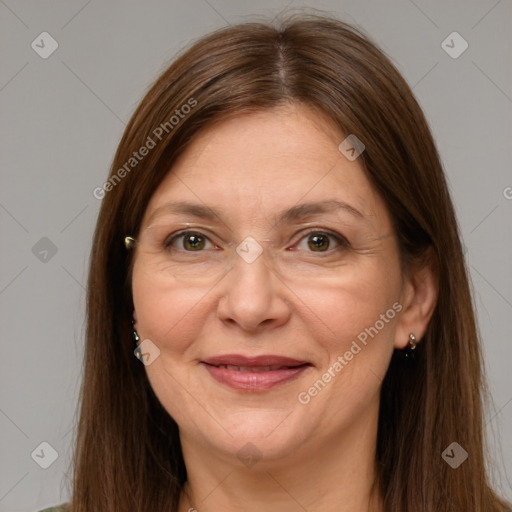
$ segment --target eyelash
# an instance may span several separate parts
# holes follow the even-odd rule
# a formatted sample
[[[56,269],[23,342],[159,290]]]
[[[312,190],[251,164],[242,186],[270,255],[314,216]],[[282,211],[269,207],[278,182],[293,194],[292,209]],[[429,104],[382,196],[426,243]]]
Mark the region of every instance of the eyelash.
[[[318,251],[319,254],[329,254],[341,247],[346,248],[350,247],[348,240],[340,234],[330,231],[317,229],[313,228],[303,234],[297,243],[300,243],[303,239],[312,234],[326,235],[334,239],[339,245],[333,249],[329,249],[326,251]],[[207,240],[211,243],[214,243],[205,235],[199,231],[185,230],[169,236],[164,242],[164,247],[168,250],[172,250],[172,243],[176,240],[187,235],[197,235]],[[204,250],[198,251],[188,251],[184,249],[181,249],[182,252],[190,253],[199,252],[204,252]],[[308,251],[314,253],[317,251]]]

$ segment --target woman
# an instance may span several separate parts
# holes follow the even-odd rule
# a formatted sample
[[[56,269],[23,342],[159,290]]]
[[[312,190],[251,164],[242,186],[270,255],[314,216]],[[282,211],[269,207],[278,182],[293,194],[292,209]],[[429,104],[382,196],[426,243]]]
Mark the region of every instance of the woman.
[[[218,31],[200,40],[169,67],[151,88],[130,120],[116,154],[108,181],[94,193],[103,198],[92,251],[88,293],[88,329],[72,502],[72,512],[115,511],[319,510],[388,512],[505,511],[508,506],[491,490],[484,467],[481,356],[465,265],[454,211],[436,148],[423,114],[406,83],[384,54],[365,36],[345,23],[321,17],[291,18],[278,29],[262,24],[243,24]]]

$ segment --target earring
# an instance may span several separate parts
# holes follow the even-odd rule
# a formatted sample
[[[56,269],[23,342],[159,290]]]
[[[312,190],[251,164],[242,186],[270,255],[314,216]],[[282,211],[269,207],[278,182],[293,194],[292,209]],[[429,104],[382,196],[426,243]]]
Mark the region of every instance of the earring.
[[[132,248],[133,248],[134,244],[135,244],[135,240],[134,238],[130,236],[126,236],[124,239],[125,248],[128,250]]]
[[[140,339],[140,338],[135,328],[135,323],[132,319],[132,338],[134,347],[134,351],[138,346],[137,344]]]
[[[408,345],[403,351],[403,355],[404,359],[408,361],[412,361],[415,359],[416,355],[414,352],[417,346],[418,342],[414,334],[410,332],[409,337],[409,341]]]

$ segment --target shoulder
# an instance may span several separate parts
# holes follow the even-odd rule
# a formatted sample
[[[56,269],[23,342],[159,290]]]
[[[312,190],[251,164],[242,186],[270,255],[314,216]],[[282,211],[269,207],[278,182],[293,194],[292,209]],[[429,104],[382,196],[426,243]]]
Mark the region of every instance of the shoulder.
[[[45,510],[41,510],[38,512],[70,512],[69,504],[67,503],[62,504],[51,507],[43,509]]]

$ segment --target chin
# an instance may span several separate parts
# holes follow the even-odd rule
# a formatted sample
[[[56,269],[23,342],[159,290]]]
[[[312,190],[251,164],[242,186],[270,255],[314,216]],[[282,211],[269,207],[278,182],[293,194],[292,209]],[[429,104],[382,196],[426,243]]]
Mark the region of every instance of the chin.
[[[257,459],[260,463],[277,461],[285,459],[300,449],[308,435],[308,431],[314,432],[314,425],[304,417],[306,412],[301,406],[302,411],[284,410],[280,411],[272,410],[253,410],[227,414],[223,417],[217,418],[224,428],[220,428],[216,423],[195,434],[203,437],[203,441],[211,445],[213,449],[224,454],[229,458],[235,457],[245,464],[246,458],[253,461]],[[311,411],[306,411],[312,420]]]

